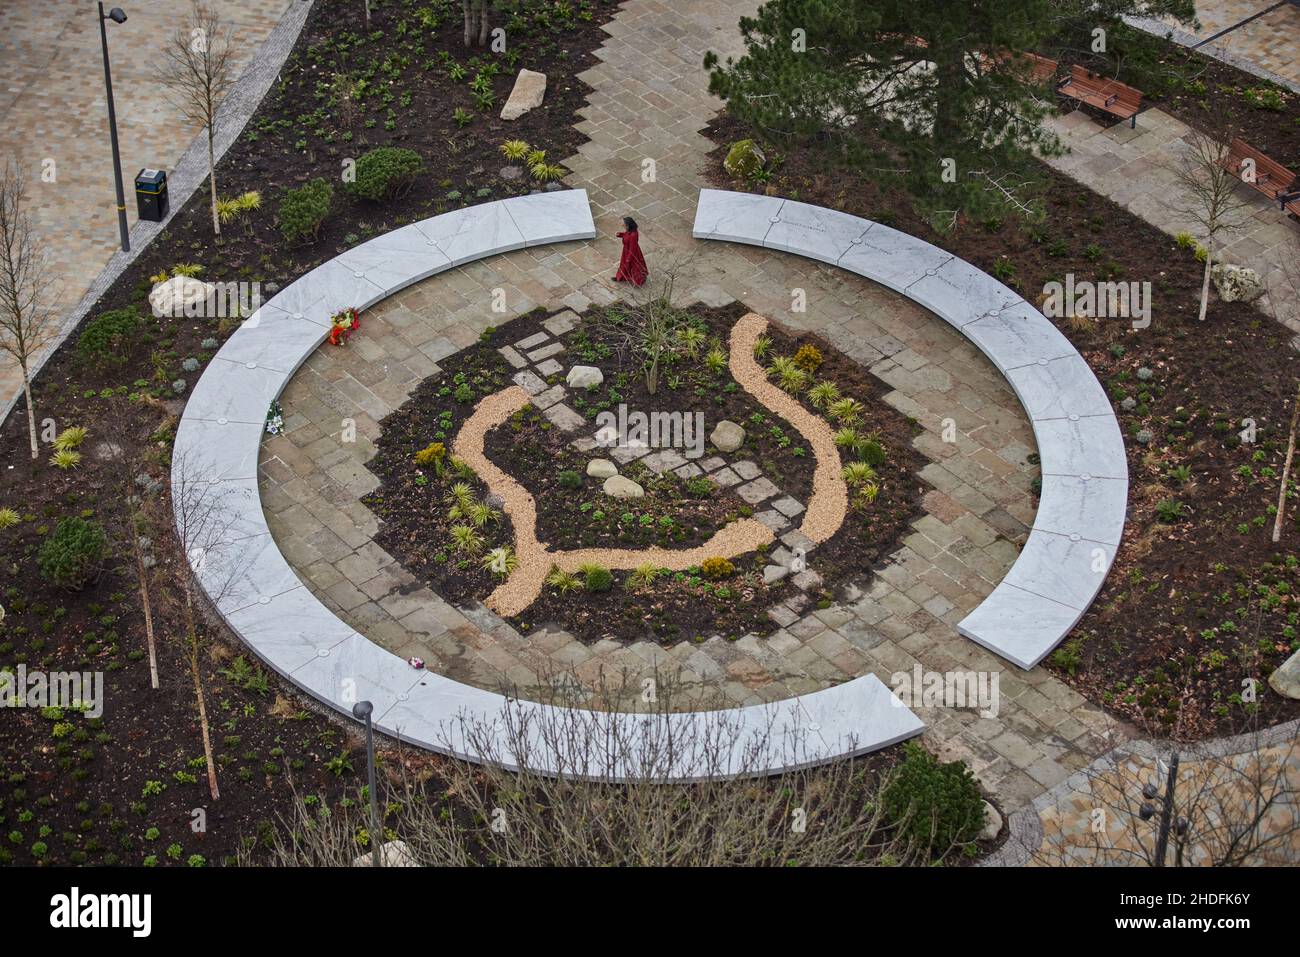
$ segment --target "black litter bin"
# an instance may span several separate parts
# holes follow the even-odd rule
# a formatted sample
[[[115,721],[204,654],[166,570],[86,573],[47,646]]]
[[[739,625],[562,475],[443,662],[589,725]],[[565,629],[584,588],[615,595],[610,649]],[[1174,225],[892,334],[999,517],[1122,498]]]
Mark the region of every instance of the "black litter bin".
[[[140,220],[160,222],[166,217],[169,208],[166,175],[165,171],[145,168],[141,170],[135,179],[138,214]]]

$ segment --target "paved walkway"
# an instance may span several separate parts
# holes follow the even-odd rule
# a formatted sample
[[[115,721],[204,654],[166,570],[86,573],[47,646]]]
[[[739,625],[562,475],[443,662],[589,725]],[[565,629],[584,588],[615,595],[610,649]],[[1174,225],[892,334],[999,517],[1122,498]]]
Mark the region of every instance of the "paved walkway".
[[[27,174],[32,220],[50,256],[51,274],[61,279],[56,308],[71,319],[85,292],[120,247],[99,30],[94,4],[76,0],[7,4],[4,30],[0,32],[0,125],[11,134],[0,159],[11,157]],[[107,23],[122,170],[130,226],[136,223],[133,179],[141,167],[173,169],[199,130],[177,119],[155,74],[160,53],[190,9],[189,0],[156,0],[148,4],[124,4],[129,18],[125,24]],[[232,76],[239,76],[284,14],[300,4],[300,0],[209,0],[210,5],[234,31]],[[0,356],[0,414],[7,410],[21,383],[16,365],[8,356]],[[56,178],[52,183],[41,178],[51,160]],[[172,209],[181,206],[172,182]]]
[[[1202,238],[1193,220],[1185,212],[1192,202],[1176,181],[1188,150],[1189,127],[1161,110],[1151,109],[1140,114],[1135,129],[1123,123],[1104,125],[1079,110],[1048,120],[1071,152],[1050,161],[1053,166],[1172,236],[1185,231]],[[1300,335],[1300,301],[1284,285],[1283,264],[1300,262],[1300,224],[1290,219],[1256,191],[1243,184],[1236,187],[1246,205],[1233,219],[1242,228],[1222,234],[1217,259],[1256,269],[1275,294],[1260,300],[1259,307],[1268,315],[1276,305],[1280,319],[1294,332]]]
[[[721,243],[700,249],[690,233],[710,142],[698,133],[718,109],[699,63],[706,49],[737,53],[734,3],[698,0],[687,8],[656,2],[628,3],[610,25],[600,64],[582,77],[594,86],[580,128],[592,138],[567,165],[570,185],[589,189],[601,240],[550,249],[520,251],[436,277],[393,296],[369,313],[363,332],[345,349],[321,348],[297,373],[282,398],[288,432],[263,443],[261,486],[272,530],[286,557],[327,605],[364,634],[403,655],[419,654],[432,669],[494,691],[511,684],[528,696],[572,669],[580,687],[627,671],[630,690],[654,667],[681,672],[688,686],[680,706],[777,700],[872,671],[888,683],[895,672],[975,670],[999,675],[1001,700],[997,717],[979,717],[974,709],[912,708],[929,725],[927,740],[945,759],[964,758],[1007,807],[1018,807],[1094,760],[1122,730],[1042,668],[1023,674],[956,633],[954,624],[985,597],[1013,562],[1032,515],[1033,433],[1006,381],[969,343],[919,307],[855,276],[784,254]],[[560,630],[520,635],[485,609],[453,609],[408,574],[373,542],[377,520],[358,500],[378,484],[363,464],[373,453],[380,422],[444,358],[476,341],[483,327],[502,322],[490,309],[493,289],[503,289],[512,315],[540,306],[580,309],[615,298],[609,283],[619,218],[636,214],[652,265],[688,249],[698,254],[683,267],[679,298],[717,304],[736,300],[784,325],[817,331],[893,387],[886,399],[925,428],[914,444],[934,461],[922,474],[936,488],[925,498],[926,513],[869,589],[827,609],[795,609],[773,637],[684,643],[667,650],[646,642],[581,644]],[[792,289],[806,289],[808,312],[791,313]],[[357,421],[357,442],[338,441],[346,417]],[[957,425],[957,442],[941,441],[944,418]],[[657,178],[643,182],[642,160],[656,160]]]
[[[1294,89],[1300,88],[1300,5],[1269,0],[1197,0],[1196,13],[1201,26],[1198,30],[1168,20],[1167,26],[1176,30],[1175,37],[1185,45],[1191,46],[1208,40],[1224,30],[1252,17],[1256,18],[1200,48],[1201,52],[1245,68],[1252,64],[1284,81]]]

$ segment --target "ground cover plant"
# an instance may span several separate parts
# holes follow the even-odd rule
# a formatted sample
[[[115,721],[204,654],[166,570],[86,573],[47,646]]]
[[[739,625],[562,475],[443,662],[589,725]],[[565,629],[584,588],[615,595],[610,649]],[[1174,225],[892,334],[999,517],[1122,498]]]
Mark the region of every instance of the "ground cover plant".
[[[602,369],[601,384],[570,390],[566,400],[586,424],[571,432],[556,425],[541,406],[527,406],[487,434],[485,448],[491,462],[523,484],[537,503],[537,535],[549,548],[688,549],[705,545],[714,533],[740,518],[779,518],[772,502],[783,502],[792,514],[777,534],[796,528],[813,487],[814,456],[800,432],[741,388],[728,371],[728,331],[747,310],[743,305],[676,309],[652,395],[643,349],[628,347],[629,306],[619,303],[587,311],[558,341],[564,345],[543,385],[561,388],[571,366],[588,364]],[[422,384],[403,407],[384,420],[378,452],[368,465],[384,483],[363,501],[382,519],[377,542],[442,595],[455,602],[483,601],[510,572],[503,564],[514,545],[511,523],[487,487],[450,452],[458,430],[478,401],[511,384],[514,369],[501,352],[538,334],[550,317],[540,311],[488,332],[478,345],[440,362],[443,372]],[[852,504],[843,528],[806,558],[819,579],[809,594],[824,607],[848,584],[860,586],[893,550],[920,509],[925,484],[915,475],[927,460],[910,447],[916,425],[883,402],[885,386],[821,339],[769,326],[756,350],[768,376],[834,429]],[[774,631],[767,609],[799,592],[793,574],[772,575],[771,566],[787,567],[793,552],[779,541],[741,555],[712,555],[686,570],[670,571],[649,562],[630,570],[553,570],[539,599],[510,620],[523,631],[553,623],[586,640],[644,638],[663,643]],[[592,445],[606,414],[617,418],[620,409],[699,415],[698,455],[670,446],[671,468],[647,464],[653,455],[619,464],[615,450]],[[604,459],[646,493],[622,500],[604,492],[604,477],[587,474],[592,459]],[[706,438],[722,420],[742,425],[745,435],[742,447],[722,453]],[[745,500],[743,483],[762,477],[780,490],[763,503]]]

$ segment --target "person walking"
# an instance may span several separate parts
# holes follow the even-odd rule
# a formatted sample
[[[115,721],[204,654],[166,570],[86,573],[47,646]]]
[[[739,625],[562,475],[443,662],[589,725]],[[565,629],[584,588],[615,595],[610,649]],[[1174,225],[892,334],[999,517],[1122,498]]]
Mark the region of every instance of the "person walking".
[[[644,285],[648,274],[647,264],[639,245],[639,236],[637,224],[631,217],[623,217],[625,231],[617,233],[623,245],[619,266],[613,281],[627,281],[637,286]]]

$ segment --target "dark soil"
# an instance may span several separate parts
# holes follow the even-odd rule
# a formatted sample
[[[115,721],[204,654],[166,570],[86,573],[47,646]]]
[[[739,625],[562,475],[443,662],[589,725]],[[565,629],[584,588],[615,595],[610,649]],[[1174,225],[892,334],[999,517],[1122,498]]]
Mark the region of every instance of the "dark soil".
[[[47,436],[34,463],[27,450],[26,411],[21,402],[0,429],[0,506],[16,509],[24,520],[0,532],[6,616],[0,626],[0,667],[104,671],[106,704],[102,719],[44,717],[26,708],[6,712],[0,738],[0,863],[185,863],[196,853],[212,864],[232,856],[243,838],[256,839],[286,807],[293,786],[328,803],[357,797],[359,762],[349,732],[275,691],[283,685],[216,624],[206,627],[200,668],[219,766],[220,801],[209,799],[205,771],[192,763],[203,754],[192,681],[180,642],[179,575],[165,488],[175,421],[183,405],[170,384],[180,378],[191,388],[215,349],[236,326],[235,320],[153,319],[146,301],[152,276],[182,261],[201,265],[203,280],[289,283],[315,264],[374,234],[445,210],[538,188],[529,178],[501,180],[501,140],[526,138],[557,164],[585,140],[573,127],[590,88],[572,78],[592,63],[616,4],[607,0],[573,3],[573,19],[561,22],[557,5],[525,0],[523,21],[509,28],[517,63],[461,45],[459,4],[397,0],[374,7],[371,34],[362,36],[360,5],[348,0],[318,0],[279,79],[217,169],[222,197],[257,190],[263,207],[223,227],[223,241],[214,245],[206,189],[200,189],[90,313],[135,305],[142,314],[140,333],[94,362],[75,359],[76,333],[47,364],[34,385],[38,428],[87,427],[81,465],[67,472],[51,467]],[[107,527],[113,552],[97,579],[75,593],[46,584],[36,567],[35,552],[60,517],[90,517]],[[425,172],[401,199],[380,205],[354,197],[338,181],[342,159],[389,143],[414,149],[425,159]],[[146,525],[158,565],[149,573],[159,648],[160,689],[150,689],[142,605],[121,508],[124,485],[145,497]],[[291,249],[281,237],[276,215],[283,192],[317,175],[336,183],[333,208],[316,241]],[[545,105],[508,125],[496,119],[519,66],[544,71],[550,76]],[[349,134],[320,79],[337,71],[370,78],[375,94],[364,99]],[[470,89],[476,59],[503,64],[490,83],[496,100],[490,112],[478,112]],[[463,80],[451,80],[443,52],[468,68]],[[207,808],[206,833],[191,830],[192,808]],[[474,115],[462,130],[451,115],[458,105]],[[439,14],[438,26],[416,25],[422,9]],[[132,480],[141,474],[164,489],[149,493]],[[116,461],[100,456],[106,440],[121,448]],[[188,373],[181,364],[191,356],[200,369]]]
[[[916,214],[907,195],[833,164],[822,151],[786,143],[770,144],[777,170],[763,187],[731,182],[720,165],[727,145],[753,133],[725,114],[710,127],[716,183],[723,188],[752,188],[861,215],[918,236],[968,260],[1039,302],[1044,284],[1072,272],[1077,280],[1123,279],[1152,282],[1152,324],[1141,331],[1122,319],[1057,322],[1111,393],[1126,439],[1130,471],[1129,520],[1117,560],[1099,596],[1072,635],[1049,660],[1049,665],[1082,693],[1126,718],[1148,724],[1156,731],[1200,738],[1300,716],[1300,704],[1272,693],[1265,680],[1299,646],[1300,606],[1294,597],[1300,560],[1300,522],[1290,506],[1278,546],[1269,541],[1300,365],[1284,327],[1248,304],[1220,302],[1212,293],[1207,321],[1196,321],[1203,268],[1190,251],[1132,214],[1045,166],[1036,168],[1046,196],[1046,223],[1036,227],[1017,222],[961,223],[940,235]],[[1245,418],[1255,422],[1255,443],[1242,443],[1238,436]],[[1243,681],[1254,687],[1258,701],[1243,700]],[[1137,440],[1143,430],[1152,434],[1146,445]]]
[[[449,600],[463,602],[485,599],[497,582],[476,557],[456,552],[445,502],[450,483],[469,480],[479,500],[487,494],[484,485],[447,467],[441,474],[414,466],[413,455],[432,441],[450,442],[478,399],[508,385],[513,370],[497,350],[531,336],[549,316],[541,310],[489,332],[481,343],[441,363],[444,373],[423,383],[403,407],[384,420],[378,452],[368,465],[384,483],[364,501],[382,520],[377,542]],[[492,462],[524,483],[538,504],[539,538],[560,551],[585,547],[694,548],[728,523],[756,511],[731,490],[665,473],[658,477],[636,462],[619,470],[644,486],[645,498],[619,501],[602,494],[599,481],[585,476],[588,461],[605,455],[599,448],[583,454],[537,410],[530,406],[488,434],[485,447]],[[665,365],[657,392],[651,396],[637,358],[619,350],[619,304],[591,312],[564,339],[571,361],[598,365],[606,375],[601,386],[568,397],[569,405],[589,419],[595,434],[598,414],[626,405],[629,411],[703,412],[705,437],[724,418],[744,425],[747,435],[743,449],[726,457],[729,463],[750,459],[784,492],[807,502],[814,463],[787,424],[776,420],[733,381],[724,366],[715,372],[700,358],[718,341],[725,343],[734,322],[748,310],[741,304],[715,309],[692,307],[688,318],[705,336],[697,359],[681,353]],[[664,643],[773,631],[766,609],[798,592],[788,580],[769,585],[762,581],[767,549],[734,560],[734,573],[709,581],[697,571],[666,574],[651,584],[632,586],[627,572],[615,572],[615,587],[607,593],[562,592],[551,586],[514,624],[523,631],[555,623],[586,641],[650,639]],[[916,474],[927,461],[910,447],[916,425],[883,402],[884,385],[822,340],[770,326],[771,356],[792,355],[803,344],[814,344],[824,356],[817,377],[836,382],[842,394],[860,399],[866,409],[862,420],[885,448],[886,459],[877,469],[880,492],[870,507],[852,511],[843,528],[811,556],[810,565],[824,579],[821,600],[828,602],[839,586],[868,579],[870,568],[891,553],[920,509],[924,487]],[[483,550],[512,541],[512,532],[504,518],[484,530]],[[718,454],[707,442],[699,461]],[[564,381],[558,372],[549,384]]]

